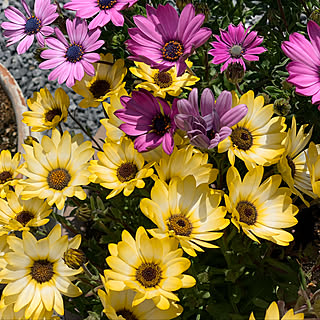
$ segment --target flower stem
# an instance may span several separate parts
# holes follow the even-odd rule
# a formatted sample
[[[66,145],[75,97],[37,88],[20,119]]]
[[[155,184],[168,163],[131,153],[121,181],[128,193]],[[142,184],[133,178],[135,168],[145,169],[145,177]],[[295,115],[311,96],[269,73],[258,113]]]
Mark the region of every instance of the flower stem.
[[[128,17],[124,15],[124,17],[126,21],[128,24],[129,25],[132,27],[136,27],[136,26]]]
[[[190,69],[192,68],[189,68],[188,64],[186,70],[191,74],[194,76],[196,76],[196,74]]]
[[[238,82],[235,83],[237,89],[241,96],[242,94],[243,96],[243,92],[240,87]]]

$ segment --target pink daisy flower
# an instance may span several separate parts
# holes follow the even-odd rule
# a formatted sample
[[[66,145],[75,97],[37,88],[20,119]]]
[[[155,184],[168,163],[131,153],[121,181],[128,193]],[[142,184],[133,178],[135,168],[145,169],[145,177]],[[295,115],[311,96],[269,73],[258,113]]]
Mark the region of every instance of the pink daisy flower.
[[[23,54],[29,49],[33,42],[35,35],[41,48],[45,45],[45,41],[44,37],[50,35],[54,32],[54,28],[47,26],[50,24],[58,17],[58,13],[56,13],[57,5],[53,4],[50,4],[50,0],[35,0],[34,9],[33,15],[25,1],[25,0],[20,0],[27,14],[27,17],[21,12],[13,6],[9,6],[5,11],[5,15],[11,22],[2,22],[1,27],[6,30],[3,33],[4,37],[8,38],[7,47],[21,40],[17,48],[18,54]]]
[[[212,33],[209,28],[200,28],[205,18],[203,14],[195,15],[195,10],[192,4],[185,6],[179,18],[177,11],[171,5],[167,4],[165,6],[159,5],[157,9],[147,5],[146,9],[147,13],[147,17],[138,15],[133,18],[137,28],[133,28],[129,29],[130,39],[126,41],[128,51],[132,54],[129,58],[133,60],[143,62],[161,71],[165,71],[176,65],[177,69],[177,75],[180,76],[184,73],[187,67],[185,60],[192,54],[194,50],[202,45],[208,40]]]
[[[102,27],[107,24],[111,20],[115,26],[123,26],[124,22],[124,16],[119,12],[129,6],[130,7],[135,4],[139,0],[70,0],[72,1],[64,5],[64,8],[67,9],[76,11],[76,17],[84,18],[88,18],[92,17],[98,13],[98,15],[90,22],[89,27],[90,30],[98,27]]]
[[[130,136],[137,136],[134,142],[135,148],[140,152],[148,151],[157,147],[162,143],[163,149],[167,154],[171,154],[173,150],[174,144],[173,136],[176,129],[174,118],[177,112],[177,107],[174,103],[171,108],[166,101],[158,97],[154,97],[149,91],[142,89],[139,91],[132,91],[132,97],[124,96],[120,99],[124,109],[117,110],[114,114],[121,120],[126,122],[120,125],[120,129]]]
[[[288,64],[287,69],[289,73],[288,82],[296,86],[296,92],[305,96],[312,96],[312,104],[320,104],[320,80],[319,76],[320,56],[320,28],[318,24],[313,21],[308,21],[307,30],[311,43],[302,35],[298,33],[294,33],[289,36],[289,41],[284,41],[281,47],[284,52],[292,61]]]
[[[66,22],[66,26],[69,40],[69,43],[59,29],[55,27],[55,33],[58,39],[51,37],[46,39],[46,44],[50,49],[45,50],[41,53],[41,57],[49,60],[42,62],[39,66],[40,69],[51,69],[56,68],[48,75],[48,80],[52,81],[58,78],[58,83],[61,84],[66,81],[66,86],[71,87],[75,84],[75,80],[82,80],[85,71],[90,76],[94,76],[95,70],[92,64],[100,59],[100,54],[91,52],[100,48],[104,44],[104,40],[97,40],[100,36],[101,32],[99,29],[89,31],[86,21],[76,18],[72,22],[69,18]]]
[[[228,27],[228,31],[224,30],[220,30],[221,36],[215,35],[214,36],[218,42],[214,42],[210,43],[213,47],[208,53],[214,57],[212,61],[213,64],[217,64],[224,63],[220,71],[223,72],[227,68],[229,64],[233,63],[237,63],[241,64],[244,70],[246,70],[244,60],[251,61],[258,61],[259,59],[258,55],[268,50],[263,47],[258,47],[263,41],[263,37],[257,35],[257,31],[249,31],[249,27],[246,31],[241,23],[237,26],[230,24]]]

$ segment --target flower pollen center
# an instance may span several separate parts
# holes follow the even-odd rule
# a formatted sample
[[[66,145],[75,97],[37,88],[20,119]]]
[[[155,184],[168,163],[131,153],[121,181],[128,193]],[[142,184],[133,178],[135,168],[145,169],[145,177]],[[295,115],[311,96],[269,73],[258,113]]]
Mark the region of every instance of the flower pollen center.
[[[15,219],[19,222],[24,226],[26,226],[27,223],[34,218],[34,214],[28,211],[22,210],[24,211],[22,211],[16,215]]]
[[[211,140],[215,138],[216,133],[215,130],[211,129],[206,132],[207,133],[207,137]]]
[[[165,44],[161,50],[162,51],[162,55],[165,60],[172,61],[177,61],[184,51],[184,48],[182,44],[178,41],[173,41],[171,40]]]
[[[62,117],[61,116],[62,114],[61,109],[57,108],[54,108],[50,110],[45,114],[45,120],[49,122],[53,122],[52,121],[55,117],[56,116]]]
[[[190,235],[192,232],[192,225],[190,222],[184,215],[180,214],[175,214],[177,215],[172,215],[169,219],[167,225],[169,230],[173,230],[174,231],[176,235],[183,236],[190,236]]]
[[[12,180],[12,173],[8,171],[4,171],[0,173],[0,183],[3,184],[8,181],[11,180]]]
[[[162,274],[160,267],[156,264],[152,262],[153,263],[144,263],[137,269],[136,276],[136,280],[142,285],[147,288],[154,287],[159,284]]]
[[[82,45],[76,44],[75,43],[68,47],[68,48],[66,52],[65,57],[69,62],[75,63],[81,60],[83,56],[84,52]]]
[[[104,10],[112,8],[117,2],[117,0],[97,0],[99,8],[102,10]]]
[[[253,139],[251,134],[249,130],[245,128],[241,127],[236,127],[238,128],[233,129],[231,134],[230,137],[234,145],[243,150],[249,150],[253,144]]]
[[[248,225],[254,225],[257,219],[257,211],[255,206],[249,202],[247,201],[240,201],[237,205],[237,207],[236,208],[239,214],[240,218],[240,222],[242,222]]]
[[[70,183],[71,178],[70,174],[64,169],[59,168],[53,170],[48,174],[47,181],[50,188],[57,190],[63,190],[66,186],[67,188],[69,181]]]
[[[127,182],[135,178],[136,174],[138,171],[137,167],[134,163],[130,162],[126,162],[126,163],[121,164],[119,168],[117,170],[117,176],[120,182]]]
[[[41,28],[41,20],[34,16],[30,16],[26,22],[25,27],[25,32],[27,35],[31,35],[39,32]]]
[[[172,82],[172,77],[169,73],[164,71],[159,71],[161,72],[157,72],[154,76],[154,80],[155,84],[156,84],[161,88],[167,88],[171,86]]]
[[[295,165],[292,159],[292,158],[287,155],[286,158],[289,166],[291,170],[291,174],[292,178],[294,178],[296,171]]]
[[[125,309],[122,309],[116,312],[117,316],[122,316],[124,319],[129,320],[138,320],[138,319],[131,311],[124,308]]]
[[[243,55],[244,51],[244,49],[239,45],[235,45],[231,47],[229,53],[230,51],[230,53],[233,59],[234,58],[239,58]]]
[[[47,260],[36,260],[38,261],[34,261],[34,263],[32,267],[31,268],[31,275],[33,279],[39,283],[42,283],[50,281],[54,274],[53,269],[53,264]]]
[[[95,80],[91,85],[89,89],[95,99],[99,99],[100,97],[104,97],[106,93],[108,93],[110,90],[110,83],[105,80]]]
[[[159,113],[153,118],[152,123],[152,127],[154,132],[158,135],[163,136],[171,127],[171,122],[170,117],[161,113]]]

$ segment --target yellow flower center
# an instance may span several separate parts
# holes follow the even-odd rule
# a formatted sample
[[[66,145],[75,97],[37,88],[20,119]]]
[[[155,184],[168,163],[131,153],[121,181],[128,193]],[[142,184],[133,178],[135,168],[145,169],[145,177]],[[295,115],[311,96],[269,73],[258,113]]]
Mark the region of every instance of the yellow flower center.
[[[136,280],[145,287],[147,288],[154,287],[159,284],[162,274],[160,267],[156,264],[152,262],[153,263],[144,263],[137,269],[136,276]]]
[[[108,81],[104,80],[95,80],[91,85],[89,89],[95,99],[99,99],[100,97],[104,97],[110,90],[111,87]]]
[[[47,260],[37,260],[39,261],[34,261],[34,263],[32,267],[31,268],[31,275],[33,279],[39,283],[43,283],[49,281],[50,281],[54,274],[53,269],[53,264]]]
[[[24,210],[22,211],[16,215],[15,219],[19,222],[24,226],[31,220],[34,218],[34,214],[28,211],[24,211]]]
[[[170,217],[167,224],[169,230],[173,230],[174,231],[176,235],[183,236],[190,236],[190,235],[192,232],[192,225],[190,222],[184,215],[180,214],[177,214]]]
[[[253,138],[249,130],[245,128],[241,127],[236,127],[238,128],[233,129],[231,134],[230,137],[234,145],[238,147],[240,149],[245,150],[245,151],[250,149],[253,144]]]
[[[237,207],[236,208],[239,214],[240,218],[240,222],[242,222],[248,225],[254,225],[257,219],[257,211],[255,206],[251,203],[247,201],[240,201],[237,205]]]
[[[162,51],[162,55],[164,59],[170,61],[174,61],[178,60],[181,55],[183,54],[184,50],[184,48],[182,44],[178,41],[173,41],[171,40],[166,43],[161,50]]]
[[[171,86],[172,82],[172,77],[169,73],[164,71],[159,71],[161,72],[157,72],[154,76],[154,80],[155,84],[156,84],[161,88],[167,88]]]
[[[138,320],[138,318],[130,311],[124,308],[125,309],[122,309],[116,312],[117,316],[122,316],[124,319],[129,320]]]
[[[12,173],[8,171],[4,171],[0,173],[0,183],[3,184],[8,181],[11,180],[12,180]]]
[[[286,158],[289,166],[291,170],[291,174],[292,178],[294,178],[296,171],[295,165],[292,159],[292,158],[287,155]]]
[[[48,174],[47,181],[50,188],[57,190],[63,190],[66,186],[67,188],[69,181],[70,183],[71,178],[70,174],[64,169],[59,168],[53,170]]]
[[[51,122],[54,118],[54,117],[58,115],[60,118],[62,114],[61,109],[57,108],[54,108],[50,110],[45,114],[45,120]]]
[[[125,162],[127,163],[123,163],[117,170],[117,176],[120,182],[127,182],[135,178],[137,171],[137,167],[134,163],[130,162]]]

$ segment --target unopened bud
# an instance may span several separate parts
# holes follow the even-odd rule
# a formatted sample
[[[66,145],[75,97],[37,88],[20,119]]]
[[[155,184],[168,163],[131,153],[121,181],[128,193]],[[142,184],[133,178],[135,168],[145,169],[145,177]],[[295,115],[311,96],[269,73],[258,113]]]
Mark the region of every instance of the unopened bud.
[[[82,250],[78,249],[74,249],[70,248],[64,254],[63,260],[68,267],[74,269],[78,269],[86,262],[86,258],[85,255]]]
[[[284,80],[282,81],[281,82],[282,87],[284,90],[288,90],[292,88],[294,86],[285,80]]]
[[[176,0],[176,6],[180,9],[178,10],[182,11],[184,7],[188,4],[192,2],[192,0]]]
[[[81,220],[85,222],[91,220],[91,209],[87,206],[89,205],[86,204],[82,205],[76,209],[76,217]]]
[[[245,72],[241,64],[237,63],[232,63],[230,64],[229,64],[225,72],[226,77],[228,81],[234,84],[238,83],[243,79]]]
[[[39,143],[39,142],[35,137],[31,136],[27,136],[24,140],[24,144],[31,146],[33,146],[33,142],[35,142]]]
[[[264,99],[264,105],[268,105],[270,102],[270,98],[268,94],[264,93],[261,93],[256,96],[262,96]]]
[[[205,16],[205,18],[204,23],[208,21],[211,15],[211,12],[209,7],[207,3],[205,2],[201,2],[199,3],[195,3],[195,13],[198,14],[204,14]]]
[[[275,113],[280,116],[285,116],[289,113],[291,109],[291,104],[290,106],[289,101],[283,98],[282,98],[275,100],[273,107]]]
[[[320,25],[320,9],[317,9],[313,11],[310,16],[310,19],[314,21],[319,25]]]

